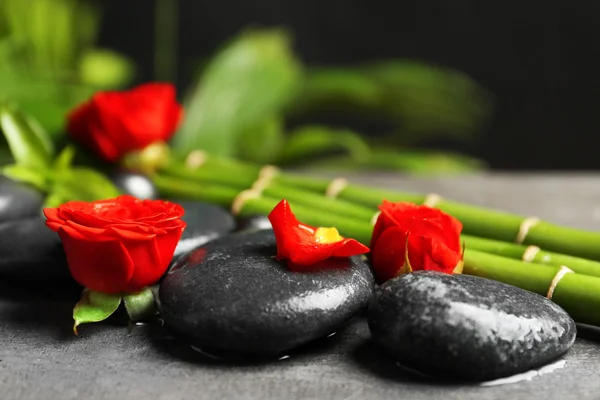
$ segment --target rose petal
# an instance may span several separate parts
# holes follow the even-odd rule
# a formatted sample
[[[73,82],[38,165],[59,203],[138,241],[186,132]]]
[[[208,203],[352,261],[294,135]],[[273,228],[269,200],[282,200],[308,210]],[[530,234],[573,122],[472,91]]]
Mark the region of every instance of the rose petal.
[[[134,271],[134,264],[124,245],[117,241],[100,242],[74,239],[61,228],[59,235],[64,246],[70,272],[74,279],[83,286],[91,290],[112,294],[123,292]]]
[[[395,277],[401,269],[405,263],[405,259],[407,232],[398,227],[393,227],[384,231],[371,249],[371,258],[374,272],[378,279],[383,282]],[[409,260],[411,255],[409,252]]]

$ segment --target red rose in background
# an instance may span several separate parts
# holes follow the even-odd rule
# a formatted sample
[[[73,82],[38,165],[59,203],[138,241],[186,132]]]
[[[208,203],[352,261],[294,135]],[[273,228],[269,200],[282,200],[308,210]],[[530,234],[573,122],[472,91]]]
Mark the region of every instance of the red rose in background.
[[[408,203],[393,203],[385,201],[379,208],[381,212],[375,225],[370,245],[372,266],[377,277],[380,281],[386,281],[402,273],[417,270],[433,270],[448,273],[462,273],[462,251],[460,237],[462,226],[461,222],[449,215],[435,208]]]
[[[274,230],[277,246],[277,260],[288,260],[288,267],[293,270],[300,270],[332,257],[347,257],[367,253],[369,248],[355,240],[340,236],[336,228],[318,228],[304,224],[298,221],[292,211],[287,201],[283,199],[271,212],[268,217]]]
[[[44,208],[47,226],[58,233],[62,241],[71,274],[78,283],[90,290],[112,294],[123,293],[133,293],[157,282],[163,275],[167,269],[186,224],[180,218],[184,213],[183,208],[176,204],[159,200],[140,200],[130,196],[121,196],[113,199],[90,202],[70,201],[57,208]]]
[[[175,132],[183,116],[183,108],[176,100],[176,92],[173,85],[160,83],[146,83],[128,91],[119,92],[115,91],[98,92],[88,101],[70,112],[68,116],[67,130],[70,137],[92,151],[100,157],[109,162],[116,162],[127,153],[136,150],[140,150],[154,142],[168,140]]]

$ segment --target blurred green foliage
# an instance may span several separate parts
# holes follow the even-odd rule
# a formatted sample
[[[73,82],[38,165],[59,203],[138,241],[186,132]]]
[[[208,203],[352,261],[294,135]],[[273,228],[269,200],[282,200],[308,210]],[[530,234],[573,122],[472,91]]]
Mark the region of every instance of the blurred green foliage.
[[[90,201],[114,197],[120,193],[116,186],[104,175],[93,168],[85,166],[74,166],[75,149],[71,146],[66,146],[56,157],[54,147],[46,130],[32,117],[24,113],[14,105],[6,104],[0,104],[0,129],[8,143],[14,162],[0,167],[0,173],[12,179],[31,185],[47,195],[45,206],[54,207],[70,200]]]
[[[186,96],[187,118],[171,143],[180,154],[200,149],[222,156],[231,156],[255,163],[272,163],[282,166],[332,165],[341,168],[375,168],[424,173],[459,172],[482,168],[483,162],[452,153],[417,151],[411,148],[426,139],[443,137],[463,141],[474,139],[493,110],[492,96],[466,75],[458,71],[413,60],[387,60],[355,66],[333,67],[312,67],[304,65],[295,53],[288,33],[278,29],[253,29],[241,33],[224,45],[205,66],[197,82]],[[352,131],[348,127],[309,123],[305,126],[290,126],[289,121],[319,119],[324,114],[383,122],[393,128],[373,139]]]
[[[184,157],[193,150],[200,149],[219,156],[235,157],[244,161],[275,164],[285,167],[356,169],[382,169],[419,173],[446,173],[463,172],[482,168],[484,163],[462,155],[438,151],[418,150],[425,139],[446,138],[457,141],[473,140],[493,112],[493,97],[463,72],[414,60],[379,60],[359,65],[325,66],[305,65],[295,51],[290,33],[282,29],[246,29],[227,41],[202,66],[195,81],[182,96],[186,111],[185,119],[170,143],[176,154]],[[109,49],[96,47],[101,11],[91,0],[1,0],[0,5],[0,101],[8,99],[45,128],[56,143],[62,139],[66,114],[76,105],[86,100],[96,91],[125,88],[132,82],[136,72],[131,60]],[[173,75],[177,9],[167,0],[156,1],[158,23],[155,41],[157,75]],[[347,124],[330,125],[322,122],[322,117],[333,115],[339,120],[362,120],[378,123],[389,128],[374,137],[355,131]],[[22,158],[21,148],[15,148],[9,122],[5,122],[5,136],[15,159]],[[0,163],[6,164],[8,152],[0,145]],[[19,168],[13,168],[13,173],[28,175]],[[29,150],[40,147],[32,142]],[[29,120],[27,127],[38,126]]]
[[[0,5],[0,100],[10,100],[37,119],[55,137],[63,131],[65,115],[74,106],[90,97],[96,90],[125,87],[134,76],[134,64],[125,57],[112,51],[95,47],[101,14],[99,9],[88,0],[1,0]]]
[[[186,153],[195,149],[201,149],[220,156],[239,156],[238,140],[240,132],[263,123],[263,120],[279,113],[296,92],[301,81],[301,64],[294,56],[287,33],[279,30],[270,31],[250,30],[237,37],[222,48],[205,68],[198,83],[186,100],[186,117],[182,127],[173,139],[172,144],[175,150]],[[256,157],[247,153],[256,161],[264,158],[263,149],[257,149]],[[268,130],[256,131],[256,140],[261,140],[260,135],[272,133]]]

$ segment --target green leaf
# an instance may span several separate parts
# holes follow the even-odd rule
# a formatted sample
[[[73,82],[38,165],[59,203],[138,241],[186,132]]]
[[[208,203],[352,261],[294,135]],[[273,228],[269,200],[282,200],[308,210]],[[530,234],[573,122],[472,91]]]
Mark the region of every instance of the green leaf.
[[[186,154],[195,149],[201,149],[213,154],[230,156],[235,153],[237,136],[242,130],[257,124],[272,115],[277,115],[294,95],[300,82],[301,74],[301,63],[294,57],[288,36],[283,30],[251,30],[243,33],[217,53],[205,69],[198,84],[186,103],[186,115],[181,128],[172,141],[173,148],[180,154]]]
[[[67,145],[61,152],[53,162],[53,172],[60,175],[65,174],[71,167],[73,160],[75,156],[75,149],[72,145]]]
[[[37,169],[22,165],[16,164],[4,166],[1,170],[2,174],[13,180],[22,182],[33,186],[43,192],[48,192],[48,180],[44,172]]]
[[[50,166],[52,157],[52,150],[49,138],[39,125],[34,122],[31,118],[27,117],[17,110],[3,105],[0,109],[0,125],[16,163],[35,168],[46,168]]]
[[[260,122],[241,131],[238,141],[238,148],[237,155],[243,160],[261,164],[269,163],[276,157],[284,143],[284,124],[282,119],[276,116],[272,116]]]
[[[382,102],[384,91],[375,80],[367,76],[361,71],[349,68],[318,68],[307,71],[301,90],[290,106],[288,111],[292,114],[297,114],[318,111],[324,107],[331,108],[358,108],[369,109],[378,107]]]
[[[341,151],[348,153],[350,158],[357,162],[363,162],[369,158],[370,154],[370,150],[368,145],[359,134],[348,130],[338,130],[324,126],[307,126],[299,128],[291,133],[284,147],[281,151],[277,160],[278,164],[304,163],[318,157]]]
[[[123,297],[124,305],[131,321],[136,322],[148,320],[156,316],[157,310],[154,299],[154,295],[151,288],[145,288],[138,293],[128,294]]]
[[[104,175],[92,169],[84,167],[77,167],[54,174],[54,183],[50,193],[53,198],[61,204],[67,201],[77,200],[82,201],[93,201],[117,197],[120,193],[119,189]]]
[[[121,302],[121,294],[108,294],[92,291],[88,289],[84,289],[81,299],[74,308],[73,313],[74,324],[73,329],[74,334],[77,335],[77,327],[82,324],[87,323],[99,322],[104,320],[111,316],[118,308]]]
[[[402,133],[425,134],[437,134],[441,133],[457,137],[467,137],[475,133],[492,113],[492,97],[485,89],[467,75],[459,71],[415,61],[388,61],[369,65],[363,69],[364,73],[380,85],[385,91],[384,101],[380,104],[380,110],[398,122]]]

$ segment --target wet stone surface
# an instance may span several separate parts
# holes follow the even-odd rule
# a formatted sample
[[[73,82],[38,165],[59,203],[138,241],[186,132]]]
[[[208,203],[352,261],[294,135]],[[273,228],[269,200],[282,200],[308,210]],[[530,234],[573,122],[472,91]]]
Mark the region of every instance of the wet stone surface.
[[[375,341],[384,352],[394,357],[403,365],[428,375],[459,378],[469,380],[486,380],[499,378],[526,371],[554,360],[569,350],[576,338],[576,326],[570,316],[559,306],[542,296],[502,283],[468,275],[451,275],[434,272],[416,272],[395,278],[385,283],[378,289],[369,306],[368,315],[369,327]]]
[[[123,194],[127,194],[142,199],[157,199],[159,196],[158,192],[152,181],[143,174],[125,171],[119,171],[110,175],[111,180]]]
[[[202,202],[183,200],[170,200],[184,207],[185,213],[182,218],[187,224],[186,228],[175,251],[175,256],[179,256],[184,253],[192,249],[218,237],[225,235],[233,231],[236,225],[233,216],[224,209],[218,206]]]
[[[254,231],[259,230],[272,229],[271,224],[267,216],[259,215],[254,215],[252,216],[244,217],[236,219],[237,224],[236,231]]]
[[[0,174],[0,223],[6,221],[19,219],[36,216],[41,216],[41,207],[44,200],[44,196],[34,188],[30,186],[10,179]]]
[[[278,357],[297,347],[335,332],[367,305],[373,291],[373,277],[369,266],[359,257],[327,261],[310,272],[293,272],[272,257],[276,254],[275,240],[271,229],[248,233],[237,233],[213,241],[191,252],[175,263],[160,285],[159,298],[161,315],[167,326],[191,344],[208,353],[242,357]]]
[[[31,282],[46,282],[50,285],[58,281],[76,284],[70,275],[66,258],[61,241],[57,233],[46,227],[44,218],[35,217],[14,221],[0,222],[0,277],[4,280],[15,280]]]

